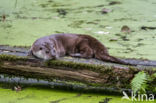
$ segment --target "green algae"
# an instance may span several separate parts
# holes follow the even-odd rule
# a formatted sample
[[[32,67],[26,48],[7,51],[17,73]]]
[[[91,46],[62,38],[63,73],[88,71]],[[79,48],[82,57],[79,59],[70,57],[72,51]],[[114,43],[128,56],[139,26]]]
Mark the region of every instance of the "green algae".
[[[29,88],[25,88],[21,91],[17,92],[10,89],[6,89],[0,88],[0,102],[3,103],[99,103],[99,101],[101,101],[106,98],[112,98],[109,103],[122,103],[120,102],[127,103],[132,103],[132,101],[124,100],[120,99],[123,97],[117,96],[104,95],[98,94],[87,93],[71,92],[63,91],[50,89],[44,88],[36,88],[33,87]],[[155,103],[149,101],[147,102],[143,101],[145,102],[135,102],[138,103]],[[55,102],[58,101],[60,102]],[[7,100],[6,98],[7,96]]]
[[[149,0],[148,2],[139,0],[132,1],[128,0],[116,0],[121,2],[121,4],[109,5],[111,1],[107,0],[98,1],[98,0],[91,1],[89,0],[85,1],[81,0],[78,1],[74,0],[66,2],[55,0],[50,1],[48,0],[44,1],[40,0],[35,1],[31,0],[28,1],[24,0],[18,0],[15,7],[15,0],[1,0],[0,7],[0,15],[6,15],[6,21],[0,23],[0,44],[19,45],[24,45],[29,46],[38,38],[43,36],[52,34],[57,33],[76,33],[89,34],[95,37],[103,43],[109,48],[110,54],[118,57],[135,58],[141,58],[155,60],[156,58],[155,53],[156,48],[155,48],[156,36],[155,37],[156,30],[140,30],[141,26],[149,26],[156,27],[156,17],[155,12],[156,8],[155,4],[155,0]],[[127,25],[133,32],[127,34],[121,33],[121,29],[123,25]],[[63,17],[59,16],[58,9],[66,10],[67,14]],[[113,11],[106,14],[101,14],[102,8],[107,8]],[[114,34],[121,34],[121,36],[126,36],[130,41],[124,40],[121,37]],[[107,34],[98,34],[98,31],[110,32]],[[110,42],[110,39],[112,39],[117,37],[117,41]]]

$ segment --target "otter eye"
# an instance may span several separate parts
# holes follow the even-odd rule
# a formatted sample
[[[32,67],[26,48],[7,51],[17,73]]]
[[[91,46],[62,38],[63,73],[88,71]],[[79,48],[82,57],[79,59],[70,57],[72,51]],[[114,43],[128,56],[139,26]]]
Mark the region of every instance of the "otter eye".
[[[42,50],[42,47],[41,47],[38,49]]]
[[[50,51],[46,51],[46,54],[50,53],[48,52]]]

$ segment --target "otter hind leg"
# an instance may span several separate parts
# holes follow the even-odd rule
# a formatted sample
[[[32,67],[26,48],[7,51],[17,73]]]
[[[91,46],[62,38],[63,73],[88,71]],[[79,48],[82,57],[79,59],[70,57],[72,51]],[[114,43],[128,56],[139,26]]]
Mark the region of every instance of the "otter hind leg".
[[[73,57],[87,58],[92,58],[93,56],[93,52],[91,48],[87,46],[81,46],[78,53],[74,53],[68,54]]]
[[[91,50],[86,49],[82,51],[79,52],[81,53],[76,53],[68,54],[73,57],[88,58],[92,58],[93,56],[93,54]]]
[[[90,47],[88,43],[88,40],[86,39],[81,40],[78,44],[77,44],[75,49],[76,49],[75,53],[69,54],[70,56],[84,58],[92,58],[93,56],[93,51]]]

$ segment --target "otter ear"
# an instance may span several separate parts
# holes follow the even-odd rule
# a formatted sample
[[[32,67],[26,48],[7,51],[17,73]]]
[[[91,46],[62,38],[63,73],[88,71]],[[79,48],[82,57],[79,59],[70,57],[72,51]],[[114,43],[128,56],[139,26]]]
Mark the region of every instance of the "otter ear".
[[[45,46],[50,52],[54,49],[54,45],[51,43],[46,42],[45,45]]]
[[[53,44],[51,43],[45,42],[45,47],[50,50],[53,49]]]
[[[54,44],[52,43],[46,43],[46,47],[50,50],[50,54],[55,57],[58,58],[59,57]]]

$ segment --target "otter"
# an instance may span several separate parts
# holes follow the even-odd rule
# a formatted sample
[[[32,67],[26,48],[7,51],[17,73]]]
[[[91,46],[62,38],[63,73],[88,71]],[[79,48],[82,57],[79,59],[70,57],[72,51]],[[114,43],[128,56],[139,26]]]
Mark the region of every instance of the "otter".
[[[93,58],[104,61],[117,63],[122,64],[127,64],[127,63],[120,59],[109,55],[109,54],[106,47],[99,41],[95,38],[89,35],[79,34],[54,34],[48,36],[42,37],[36,40],[33,44],[29,52],[29,55],[33,55],[34,56],[45,60],[54,59],[58,59],[59,57],[68,56],[84,58],[90,59],[88,58]]]

